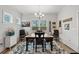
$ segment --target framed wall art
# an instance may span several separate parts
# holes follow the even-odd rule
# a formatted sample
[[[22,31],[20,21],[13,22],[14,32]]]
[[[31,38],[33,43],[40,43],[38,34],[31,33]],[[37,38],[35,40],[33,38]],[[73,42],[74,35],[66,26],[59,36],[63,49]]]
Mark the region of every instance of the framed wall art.
[[[66,22],[72,21],[72,17],[66,19],[65,20],[64,18],[63,23]]]
[[[21,25],[21,18],[18,17],[16,20],[16,24],[19,25]]]
[[[52,24],[56,24],[56,22],[52,22]]]
[[[61,21],[59,21],[59,27],[61,27]]]
[[[21,22],[21,26],[24,27],[30,27],[30,21],[25,21],[27,22]]]
[[[65,30],[69,30],[70,28],[70,24],[65,24],[64,27]]]
[[[3,12],[3,23],[9,24],[7,23],[13,23],[13,17],[10,13],[6,12]]]

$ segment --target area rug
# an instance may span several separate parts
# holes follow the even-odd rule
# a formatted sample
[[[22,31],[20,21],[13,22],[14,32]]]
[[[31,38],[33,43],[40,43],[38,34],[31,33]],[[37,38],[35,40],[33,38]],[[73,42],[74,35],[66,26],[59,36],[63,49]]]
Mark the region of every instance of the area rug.
[[[50,47],[50,43],[46,43],[46,48],[44,52],[42,52],[42,48],[40,44],[37,48],[37,52],[36,53],[34,48],[33,50],[33,43],[29,43],[28,47],[28,51],[26,51],[26,42],[22,42],[20,43],[12,49],[9,53],[10,54],[66,54],[68,53],[61,48],[58,48],[54,43],[53,47],[53,51],[51,51]]]

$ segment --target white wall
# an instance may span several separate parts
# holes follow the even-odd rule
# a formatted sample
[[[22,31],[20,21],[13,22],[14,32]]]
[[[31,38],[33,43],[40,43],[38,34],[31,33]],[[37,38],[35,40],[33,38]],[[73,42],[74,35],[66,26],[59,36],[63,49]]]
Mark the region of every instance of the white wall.
[[[5,34],[4,36],[5,31],[9,28],[11,28],[15,30],[15,36],[17,40],[19,34],[18,30],[22,28],[17,25],[16,24],[16,20],[18,17],[22,17],[22,20],[30,21],[31,23],[31,27],[24,28],[27,29],[25,30],[31,33],[32,29],[32,20],[37,20],[39,19],[35,17],[34,14],[28,14],[21,16],[20,13],[13,9],[6,6],[0,6],[0,43],[3,43],[3,45],[0,45],[0,52],[4,50],[4,40]],[[3,17],[2,19],[3,14],[2,11],[8,12],[8,13],[12,14],[13,18],[13,23],[11,24],[3,24],[2,21]],[[42,19],[47,21],[47,31],[49,31],[49,21],[56,21],[57,19],[57,15],[55,14],[45,14],[45,17]]]
[[[46,20],[47,24],[46,23],[47,27],[47,32],[49,32],[49,21],[53,21],[52,22],[57,20],[57,14],[45,14],[45,15],[41,20]],[[26,14],[28,15],[23,15],[22,20],[30,21],[31,23],[31,27],[29,29],[27,26],[26,30],[29,32],[32,31],[32,20],[39,20],[37,17],[36,18],[34,14],[28,14],[30,15]]]
[[[79,47],[78,34],[78,6],[65,6],[58,15],[58,20],[61,20],[62,22],[62,30],[60,34],[61,41],[70,47],[74,50],[78,52],[79,52]],[[64,24],[66,24],[69,23],[70,25],[70,30],[66,31],[68,30],[64,30]],[[63,20],[68,18],[72,17],[72,21],[66,22],[63,23]],[[59,27],[59,29],[60,29],[60,28]]]
[[[17,40],[18,36],[18,30],[19,26],[16,25],[16,21],[17,17],[20,17],[20,13],[18,13],[14,11],[13,10],[6,7],[0,6],[0,43],[3,43],[3,45],[0,45],[0,52],[4,50],[4,37],[5,35],[4,34],[7,29],[8,31],[8,28],[10,28],[14,29],[15,33],[15,37]],[[2,10],[3,11],[10,13],[13,17],[13,23],[9,24],[4,24],[2,20],[3,18],[2,19],[3,14]]]

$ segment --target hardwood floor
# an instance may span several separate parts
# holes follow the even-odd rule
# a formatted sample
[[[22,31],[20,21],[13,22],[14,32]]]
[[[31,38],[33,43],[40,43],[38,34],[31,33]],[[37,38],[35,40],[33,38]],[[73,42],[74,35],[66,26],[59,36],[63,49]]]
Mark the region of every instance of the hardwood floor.
[[[76,53],[76,51],[75,51],[63,43],[61,42],[57,42],[60,46],[62,48],[69,53]]]

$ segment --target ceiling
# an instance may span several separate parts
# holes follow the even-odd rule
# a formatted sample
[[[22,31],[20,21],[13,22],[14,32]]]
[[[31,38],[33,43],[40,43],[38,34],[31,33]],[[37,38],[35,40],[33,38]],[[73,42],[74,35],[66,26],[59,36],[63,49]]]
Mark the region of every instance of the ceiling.
[[[7,7],[12,8],[17,11],[23,14],[30,14],[40,11],[40,12],[49,14],[56,13],[60,12],[61,10],[64,6],[62,5],[7,5]]]

